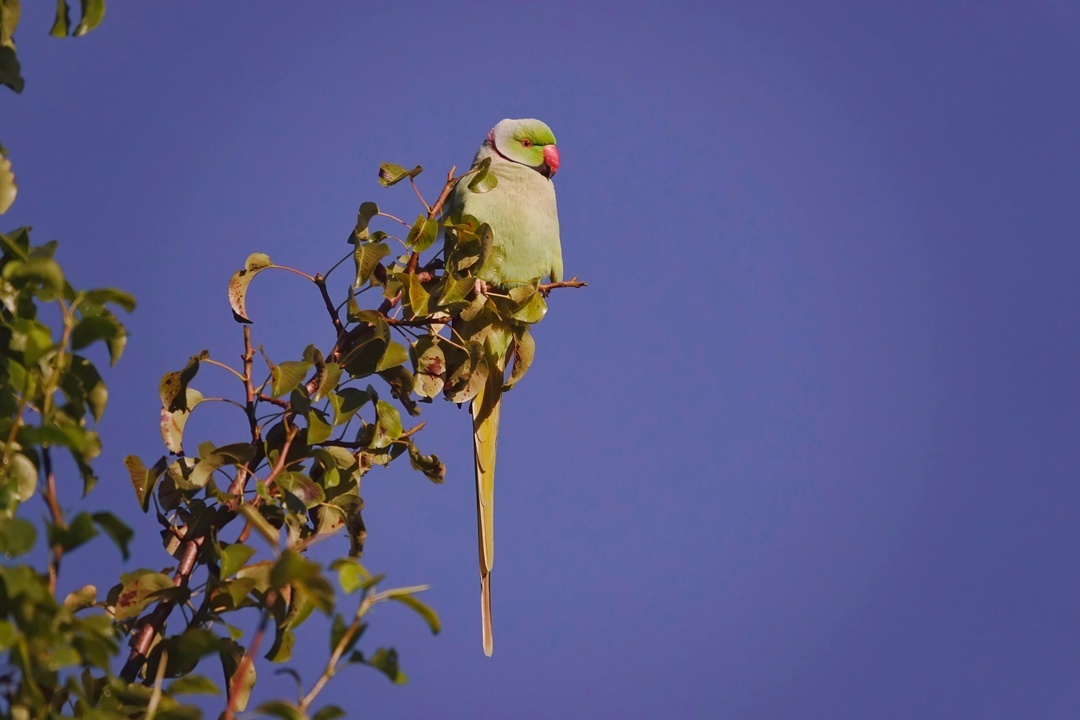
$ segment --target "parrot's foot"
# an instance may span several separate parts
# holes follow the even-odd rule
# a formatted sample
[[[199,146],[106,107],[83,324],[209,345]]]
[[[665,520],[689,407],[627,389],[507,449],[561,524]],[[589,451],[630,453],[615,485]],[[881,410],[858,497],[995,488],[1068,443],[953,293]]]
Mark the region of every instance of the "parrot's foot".
[[[477,295],[486,295],[490,290],[490,285],[486,282],[480,278],[476,278],[474,282],[474,290]]]

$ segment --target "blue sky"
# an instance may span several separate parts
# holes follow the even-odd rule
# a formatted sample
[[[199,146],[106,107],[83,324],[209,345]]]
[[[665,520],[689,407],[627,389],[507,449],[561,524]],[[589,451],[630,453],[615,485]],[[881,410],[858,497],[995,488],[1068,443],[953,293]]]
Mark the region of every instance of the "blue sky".
[[[1044,1],[967,10],[945,3],[511,3],[322,4],[301,13],[294,2],[112,4],[101,28],[78,41],[47,38],[51,7],[27,3],[17,38],[27,86],[22,96],[3,95],[1,131],[21,186],[3,226],[34,225],[36,241],[61,240],[61,260],[76,284],[115,284],[138,296],[128,352],[111,381],[95,507],[111,505],[147,534],[155,523],[137,514],[121,457],[159,455],[157,379],[204,347],[223,360],[241,351],[225,298],[227,278],[253,250],[314,273],[337,261],[361,200],[408,217],[417,207],[409,191],[377,186],[378,163],[424,164],[420,185],[433,198],[450,166],[465,167],[489,128],[502,117],[541,117],[556,131],[563,163],[556,179],[566,270],[590,282],[588,290],[558,292],[537,332],[538,359],[525,381],[506,397],[499,453],[494,659],[480,652],[469,418],[450,405],[429,407],[422,445],[450,463],[446,486],[434,487],[402,468],[366,476],[367,566],[401,584],[427,583],[446,630],[436,638],[402,609],[379,609],[366,643],[395,643],[411,684],[397,688],[364,668],[337,678],[325,698],[382,717],[856,718],[1075,717],[1080,711],[1080,532],[1080,335],[1075,322],[1080,299],[1080,13],[1074,3]],[[297,357],[308,342],[332,342],[317,294],[284,274],[257,283],[248,301],[257,338],[277,360]],[[322,630],[300,644],[293,662],[311,678],[326,659]],[[193,432],[229,435],[236,419],[225,411],[192,419]],[[126,568],[169,564],[151,542]],[[99,566],[115,571],[114,553],[101,540]]]

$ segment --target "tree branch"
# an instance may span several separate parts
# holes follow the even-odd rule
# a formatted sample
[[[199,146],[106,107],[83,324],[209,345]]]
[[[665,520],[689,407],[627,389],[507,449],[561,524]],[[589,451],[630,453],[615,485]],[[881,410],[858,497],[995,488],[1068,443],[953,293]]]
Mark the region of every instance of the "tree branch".
[[[42,447],[42,461],[46,482],[46,486],[43,498],[48,506],[52,522],[57,528],[62,528],[66,525],[63,513],[58,502],[56,482],[51,460],[50,447]],[[48,567],[48,581],[50,593],[55,594],[60,564],[63,554],[63,548],[58,544],[52,547]]]
[[[329,314],[338,337],[340,337],[345,331],[337,311],[329,295],[326,285],[325,277],[321,273],[315,275],[314,282],[318,287],[322,296],[324,303]]]
[[[254,655],[258,649],[267,627],[272,607],[276,599],[276,592],[271,590],[267,593],[265,608],[259,626],[236,671],[230,681],[228,691],[228,704],[224,716],[225,720],[234,720],[237,707],[239,686],[243,682],[247,671],[254,661]]]
[[[538,290],[545,298],[553,289],[562,288],[579,288],[588,286],[587,282],[579,281],[575,275],[574,277],[567,281],[554,282],[546,284],[542,284],[538,286]]]
[[[336,674],[338,664],[345,651],[360,628],[363,618],[374,603],[374,595],[368,594],[362,600],[352,622],[340,639],[334,649],[322,673],[308,694],[301,700],[299,705],[301,712],[305,712],[330,679]]]
[[[168,598],[159,601],[153,611],[141,624],[131,643],[131,652],[121,672],[121,678],[128,682],[133,682],[146,661],[154,638],[163,631],[166,620],[176,605]],[[205,538],[202,534],[185,540],[181,547],[181,555],[179,564],[173,576],[173,586],[186,588],[193,573],[198,555]]]

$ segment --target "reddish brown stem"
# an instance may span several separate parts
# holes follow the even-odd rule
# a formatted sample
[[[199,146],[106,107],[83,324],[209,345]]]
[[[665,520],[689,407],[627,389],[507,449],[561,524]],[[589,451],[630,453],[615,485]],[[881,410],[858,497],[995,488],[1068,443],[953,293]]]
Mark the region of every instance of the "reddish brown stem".
[[[276,600],[276,593],[272,590],[267,593],[265,600],[266,606],[258,628],[247,650],[229,684],[228,699],[228,705],[224,714],[225,720],[234,720],[239,696],[239,689],[249,668],[254,661],[254,656],[258,649],[266,630],[270,615],[270,609]]]
[[[587,282],[579,281],[576,276],[567,281],[554,282],[540,285],[538,287],[538,291],[546,297],[550,292],[551,290],[559,288],[574,288],[587,287]]]
[[[63,513],[58,503],[56,482],[51,460],[51,453],[49,447],[43,447],[42,452],[43,469],[47,485],[43,497],[49,509],[52,522],[58,528],[62,528],[66,525]],[[48,568],[48,581],[50,592],[55,594],[57,583],[60,563],[63,556],[63,548],[58,544],[52,547]]]
[[[121,672],[121,677],[128,682],[133,682],[145,663],[154,638],[163,631],[166,620],[176,605],[170,600],[162,599],[150,615],[143,620],[131,643],[131,653]],[[173,577],[173,587],[187,587],[201,547],[205,538],[200,535],[184,541],[181,547],[180,561]]]
[[[345,331],[337,311],[330,297],[326,286],[325,277],[321,274],[315,274],[314,281],[319,289],[328,313],[330,316],[337,336],[340,337]]]

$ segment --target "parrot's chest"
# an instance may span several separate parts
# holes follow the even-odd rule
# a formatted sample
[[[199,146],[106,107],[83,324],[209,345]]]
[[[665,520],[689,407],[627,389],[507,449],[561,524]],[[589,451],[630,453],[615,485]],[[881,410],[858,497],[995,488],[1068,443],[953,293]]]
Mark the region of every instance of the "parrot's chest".
[[[550,275],[561,257],[557,210],[553,183],[532,169],[512,163],[492,164],[492,170],[498,179],[497,187],[485,193],[465,192],[463,211],[490,225],[494,233],[492,251],[479,274],[482,279],[498,285],[515,282],[527,282]]]

